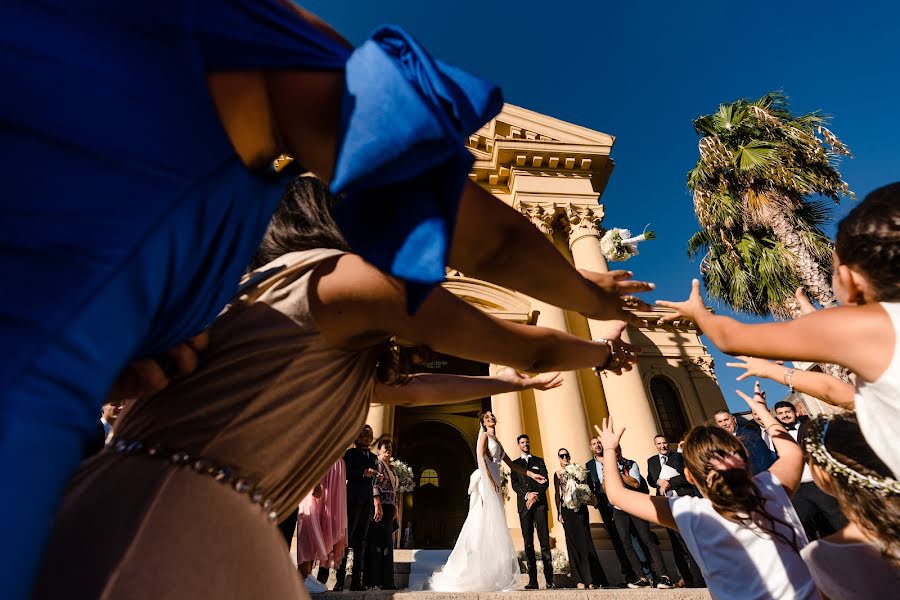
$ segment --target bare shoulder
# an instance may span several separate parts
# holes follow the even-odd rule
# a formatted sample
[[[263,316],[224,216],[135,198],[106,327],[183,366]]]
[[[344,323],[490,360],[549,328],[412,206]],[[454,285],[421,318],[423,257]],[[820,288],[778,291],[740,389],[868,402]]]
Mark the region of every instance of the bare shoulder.
[[[372,338],[383,338],[378,329],[379,315],[385,310],[404,300],[403,286],[357,255],[344,254],[322,262],[313,273],[310,283],[310,309],[323,336],[330,344],[338,346],[358,346],[359,339]]]

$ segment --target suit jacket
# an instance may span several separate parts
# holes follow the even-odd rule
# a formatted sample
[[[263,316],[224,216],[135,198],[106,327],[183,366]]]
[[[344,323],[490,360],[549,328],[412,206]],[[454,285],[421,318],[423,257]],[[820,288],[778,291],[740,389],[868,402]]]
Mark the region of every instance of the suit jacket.
[[[606,508],[612,509],[607,496],[604,492],[596,473],[596,463],[595,459],[592,459],[584,465],[588,472],[587,484],[602,508],[601,513]]]
[[[528,470],[544,476],[547,480],[544,484],[540,484],[525,475],[521,475],[515,472],[511,472],[511,484],[517,496],[517,506],[520,513],[525,511],[525,495],[531,492],[537,492],[537,501],[534,506],[540,506],[547,507],[547,491],[549,487],[549,478],[546,464],[542,458],[532,455],[528,463],[522,458],[517,459],[513,462]]]
[[[750,461],[750,468],[752,475],[756,475],[768,469],[775,462],[775,455],[769,448],[761,436],[758,427],[756,430],[738,424],[735,430],[734,435],[741,440],[747,451]]]
[[[346,467],[348,500],[352,498],[357,501],[368,501],[371,505],[373,502],[373,488],[375,477],[364,475],[364,471],[370,468],[377,471],[377,456],[367,449],[352,447],[345,452],[344,459]]]
[[[693,496],[699,495],[693,485],[689,483],[683,475],[684,469],[683,457],[679,452],[670,452],[667,456],[667,465],[681,474],[668,480],[670,489],[680,496],[688,495]],[[658,488],[658,480],[662,467],[659,454],[648,458],[647,469],[647,483],[652,487],[657,489],[657,495],[660,495]]]

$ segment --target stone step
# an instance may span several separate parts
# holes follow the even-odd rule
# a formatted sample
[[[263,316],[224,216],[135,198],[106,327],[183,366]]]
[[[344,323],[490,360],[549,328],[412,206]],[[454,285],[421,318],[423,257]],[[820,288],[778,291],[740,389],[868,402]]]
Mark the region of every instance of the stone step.
[[[710,600],[710,595],[706,589],[641,590],[623,589],[595,590],[556,589],[550,590],[499,592],[461,593],[444,593],[428,591],[400,591],[330,592],[316,597],[325,600],[554,600],[561,597],[569,600]]]

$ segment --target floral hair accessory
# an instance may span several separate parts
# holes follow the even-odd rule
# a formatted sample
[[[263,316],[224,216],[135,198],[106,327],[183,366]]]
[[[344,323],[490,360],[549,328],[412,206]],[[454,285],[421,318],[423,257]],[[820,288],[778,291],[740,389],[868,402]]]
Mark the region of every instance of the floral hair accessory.
[[[834,477],[845,480],[848,485],[870,490],[882,496],[900,495],[900,481],[891,477],[875,477],[861,473],[840,461],[829,452],[825,442],[829,427],[834,420],[844,418],[839,414],[823,414],[808,423],[804,441],[804,450],[818,466]]]

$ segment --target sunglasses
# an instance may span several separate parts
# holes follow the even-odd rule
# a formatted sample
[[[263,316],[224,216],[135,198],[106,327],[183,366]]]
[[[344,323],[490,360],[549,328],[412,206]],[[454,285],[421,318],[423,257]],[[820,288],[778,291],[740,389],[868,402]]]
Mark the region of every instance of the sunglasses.
[[[569,454],[559,454],[559,458],[568,460],[571,458]]]

